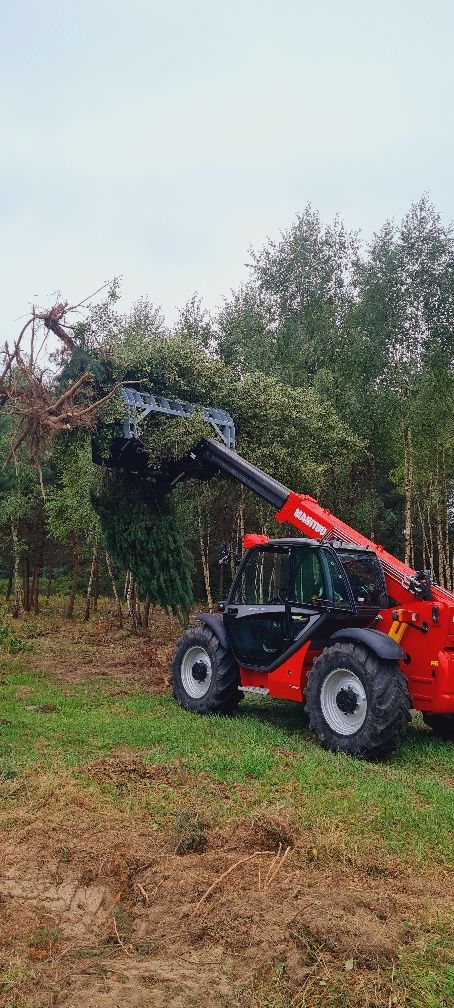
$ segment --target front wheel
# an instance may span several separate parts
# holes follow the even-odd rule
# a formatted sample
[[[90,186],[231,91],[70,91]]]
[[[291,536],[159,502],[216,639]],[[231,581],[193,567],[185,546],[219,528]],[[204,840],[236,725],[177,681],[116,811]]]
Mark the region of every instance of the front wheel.
[[[411,705],[406,680],[397,663],[383,660],[363,646],[348,642],[342,642],[326,648],[316,660],[309,675],[306,691],[306,707],[309,717],[310,727],[319,743],[328,750],[345,753],[359,758],[378,759],[395,750],[405,734],[410,716]]]
[[[235,710],[242,696],[239,687],[239,669],[230,648],[225,648],[211,629],[206,626],[190,627],[177,642],[172,661],[172,684],[174,697],[183,708],[202,714],[229,714]]]
[[[438,738],[449,741],[450,740],[454,740],[454,714],[433,714],[423,713],[423,719],[426,725],[431,728],[433,732]]]

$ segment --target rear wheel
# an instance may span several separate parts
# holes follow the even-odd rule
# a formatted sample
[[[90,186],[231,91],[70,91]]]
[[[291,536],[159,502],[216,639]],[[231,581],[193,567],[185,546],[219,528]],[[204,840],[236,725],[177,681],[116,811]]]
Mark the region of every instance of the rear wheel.
[[[235,710],[242,696],[239,690],[239,673],[238,666],[230,649],[223,646],[213,631],[208,627],[195,626],[187,630],[177,642],[172,661],[172,679],[173,695],[182,707],[203,714],[228,714]]]
[[[433,714],[423,713],[423,720],[432,730],[438,738],[446,740],[454,740],[454,715],[450,714]]]
[[[410,716],[410,700],[406,680],[397,663],[382,660],[363,646],[347,641],[326,648],[316,660],[309,675],[306,693],[306,707],[309,717],[310,727],[319,743],[326,749],[368,759],[379,758],[395,750],[405,734]]]

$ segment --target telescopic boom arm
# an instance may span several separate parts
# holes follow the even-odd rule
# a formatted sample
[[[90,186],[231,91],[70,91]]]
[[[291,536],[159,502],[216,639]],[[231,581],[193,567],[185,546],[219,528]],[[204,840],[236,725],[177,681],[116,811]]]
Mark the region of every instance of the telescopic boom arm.
[[[414,602],[416,596],[419,600],[443,602],[454,604],[454,596],[445,589],[430,585],[430,577],[417,572],[389,553],[380,545],[368,539],[324,508],[313,497],[294,492],[240,456],[235,450],[235,425],[227,412],[216,407],[203,407],[161,395],[146,393],[130,388],[123,388],[121,392],[127,406],[127,417],[124,423],[124,437],[127,441],[140,439],[140,423],[150,412],[175,417],[201,416],[214,428],[220,439],[203,438],[180,464],[172,466],[172,485],[185,478],[205,478],[207,473],[220,472],[247,488],[276,509],[275,517],[281,523],[287,522],[306,536],[323,541],[339,541],[375,551],[384,569],[389,595],[398,603]]]
[[[201,440],[194,450],[194,458],[229,477],[249,489],[276,509],[275,517],[279,522],[288,523],[310,538],[328,542],[339,541],[374,551],[380,560],[385,572],[389,594],[397,601],[414,600],[416,594],[421,599],[424,593],[423,576],[386,551],[383,547],[367,538],[331,513],[310,496],[294,492],[245,460],[237,453],[211,438]],[[444,589],[432,585],[430,598],[454,602],[454,597]]]

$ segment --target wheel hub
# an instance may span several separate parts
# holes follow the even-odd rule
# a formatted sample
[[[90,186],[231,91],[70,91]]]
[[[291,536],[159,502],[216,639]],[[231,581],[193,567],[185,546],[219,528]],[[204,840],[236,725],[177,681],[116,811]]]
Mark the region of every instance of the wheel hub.
[[[181,664],[181,681],[184,689],[191,699],[201,699],[208,691],[211,685],[213,672],[211,659],[209,654],[202,646],[194,645],[187,650],[182,659]]]
[[[338,668],[329,672],[323,682],[320,693],[320,704],[322,713],[329,727],[338,735],[346,736],[355,734],[362,726],[365,720],[367,712],[367,698],[363,682],[352,669],[344,668]]]
[[[345,714],[353,714],[357,708],[359,703],[359,698],[357,693],[349,686],[347,687],[342,687],[336,695],[336,702],[340,711]]]
[[[208,673],[208,669],[206,665],[201,661],[196,661],[192,667],[192,673],[193,677],[196,681],[201,683],[205,681],[207,677]]]

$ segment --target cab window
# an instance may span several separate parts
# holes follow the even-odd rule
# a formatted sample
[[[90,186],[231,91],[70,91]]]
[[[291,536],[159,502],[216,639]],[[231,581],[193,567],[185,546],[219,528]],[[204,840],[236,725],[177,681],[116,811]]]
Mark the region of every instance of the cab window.
[[[350,551],[338,551],[345,572],[348,577],[357,608],[385,608],[388,604],[388,600],[385,581],[381,565],[378,558],[372,553]]]
[[[317,606],[324,597],[324,581],[318,549],[296,547],[293,551],[293,590],[290,599],[297,604],[312,607]]]
[[[280,604],[286,601],[288,594],[289,560],[289,550],[276,548],[270,549],[251,550],[239,581],[235,587],[231,602],[243,605],[265,605]]]
[[[328,571],[327,586],[327,601],[331,603],[335,609],[349,610],[352,608],[348,585],[347,578],[331,549],[323,549],[323,559]]]

